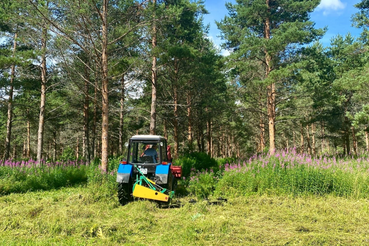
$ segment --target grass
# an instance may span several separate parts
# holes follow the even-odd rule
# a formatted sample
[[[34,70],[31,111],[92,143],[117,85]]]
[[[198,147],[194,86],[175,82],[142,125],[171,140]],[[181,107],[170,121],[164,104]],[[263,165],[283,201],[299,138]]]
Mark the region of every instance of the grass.
[[[231,164],[226,164],[224,170],[217,183],[215,189],[216,194],[221,195],[232,193],[233,196],[247,195],[257,193],[261,194],[273,192],[277,194],[308,195],[321,195],[332,194],[338,196],[357,199],[361,198],[365,199],[369,198],[369,158],[356,158],[352,157],[344,159],[339,159],[323,157],[318,157],[314,158],[308,155],[300,155],[294,152],[277,152],[275,156],[262,155],[253,157],[248,161]],[[198,174],[196,178],[201,183],[200,177],[205,174]]]
[[[189,177],[181,180],[180,186],[184,194],[190,194],[179,199],[185,206],[178,208],[162,209],[155,202],[143,201],[136,201],[122,207],[118,203],[115,177],[116,167],[120,161],[112,160],[111,168],[106,174],[97,168],[98,163],[87,165],[74,163],[51,164],[38,167],[30,163],[20,164],[12,161],[0,168],[0,245],[194,245],[369,245],[369,158],[365,157],[340,159],[320,157],[316,158],[289,152],[281,152],[273,156],[255,156],[244,162],[220,165],[218,172],[192,170]],[[194,196],[201,198],[223,196],[229,200],[221,205],[210,205],[205,199],[199,199],[197,203],[188,203]]]
[[[98,187],[82,186],[41,192],[30,192],[23,194],[12,194],[0,197],[0,245],[7,245],[289,245],[362,245],[369,244],[369,217],[368,200],[362,199],[358,200],[329,196],[308,196],[296,197],[290,196],[260,195],[244,196],[231,199],[221,205],[210,205],[203,200],[193,204],[187,202],[190,197],[182,198],[183,208],[160,209],[155,203],[147,201],[136,201],[125,206],[119,206],[115,193]]]

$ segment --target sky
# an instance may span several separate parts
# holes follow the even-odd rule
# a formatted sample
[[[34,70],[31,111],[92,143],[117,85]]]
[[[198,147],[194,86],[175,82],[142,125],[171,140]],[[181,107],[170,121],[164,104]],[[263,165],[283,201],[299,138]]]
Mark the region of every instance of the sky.
[[[353,27],[351,19],[353,14],[357,13],[358,9],[353,6],[361,1],[359,0],[322,0],[320,4],[310,16],[312,21],[315,22],[315,28],[322,28],[327,27],[328,29],[326,33],[320,41],[325,46],[329,46],[331,38],[338,35],[342,35],[343,36],[349,33],[354,37],[358,37],[360,34],[360,29]],[[228,2],[235,3],[237,0],[205,0],[205,6],[209,13],[204,16],[204,23],[210,25],[209,38],[219,47],[223,41],[219,38],[220,32],[217,28],[215,21],[221,21],[228,13],[224,3]],[[222,55],[227,55],[228,51],[222,51]]]

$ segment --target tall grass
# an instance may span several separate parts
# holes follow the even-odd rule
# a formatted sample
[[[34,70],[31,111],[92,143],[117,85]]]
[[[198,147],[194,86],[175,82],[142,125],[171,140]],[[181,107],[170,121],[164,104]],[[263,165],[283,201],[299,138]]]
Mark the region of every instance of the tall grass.
[[[27,161],[18,161],[8,160],[0,163],[0,195],[39,190],[49,190],[67,186],[71,186],[87,182],[87,175],[89,167],[84,161],[70,161],[56,162],[52,163],[43,161],[39,163],[31,159]]]
[[[201,163],[195,157],[191,157],[191,165],[187,165],[184,161],[183,167],[190,168],[188,177],[184,176],[178,186],[186,190],[178,193],[195,195],[199,198],[207,198],[211,196],[233,197],[254,194],[269,194],[318,195],[332,194],[340,197],[369,198],[369,157],[353,157],[339,158],[323,156],[315,157],[305,154],[298,154],[294,149],[277,152],[273,157],[267,154],[253,156],[248,160],[231,163],[218,162],[219,167],[211,161],[208,169],[199,170],[195,167]],[[97,159],[88,164],[82,161],[43,162],[39,164],[32,160],[26,161],[12,161],[0,162],[0,195],[39,190],[48,190],[77,185],[87,185],[94,189],[111,194],[116,192],[115,174],[119,164],[119,158],[109,158],[109,172],[102,172],[98,167],[101,162]],[[200,160],[205,160],[202,155]]]
[[[278,152],[273,156],[268,155],[252,156],[249,160],[230,164],[228,163],[221,167],[222,173],[217,175],[212,175],[213,179],[210,181],[204,176],[209,176],[209,173],[199,172],[193,173],[190,179],[189,186],[190,191],[195,195],[199,197],[209,195],[209,189],[213,189],[213,195],[220,196],[233,196],[270,193],[279,194],[308,195],[312,194],[317,195],[331,194],[342,197],[365,198],[369,198],[369,158],[349,156],[351,157],[337,159],[334,157],[321,156],[315,158],[306,154],[298,154],[294,149]],[[195,179],[195,183],[190,181]]]
[[[116,172],[120,161],[120,157],[109,157],[109,170],[105,172],[99,169],[100,161],[99,159],[94,159],[90,164],[82,160],[65,160],[52,162],[43,160],[39,163],[33,159],[28,160],[18,161],[12,160],[0,161],[0,196],[12,193],[23,193],[32,191],[57,189],[63,187],[69,187],[79,185],[87,185],[96,190],[102,190],[109,194],[116,192],[116,185],[115,181],[116,177]]]

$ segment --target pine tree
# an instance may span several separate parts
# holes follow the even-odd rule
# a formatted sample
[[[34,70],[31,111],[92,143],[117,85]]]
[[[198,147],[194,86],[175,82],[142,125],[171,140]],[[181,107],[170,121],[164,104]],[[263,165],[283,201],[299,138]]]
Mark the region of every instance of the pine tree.
[[[267,108],[269,135],[269,150],[272,155],[275,151],[275,137],[276,103],[279,83],[283,79],[288,61],[288,56],[298,49],[300,45],[307,44],[321,36],[324,30],[318,30],[314,28],[314,23],[309,20],[309,15],[319,3],[319,0],[307,1],[281,0],[259,0],[251,1],[237,0],[235,4],[226,4],[230,17],[225,17],[221,22],[217,23],[222,33],[222,36],[225,41],[224,47],[232,52],[229,64],[231,68],[242,66],[245,59],[258,60],[262,63],[263,69],[263,82],[267,87]]]

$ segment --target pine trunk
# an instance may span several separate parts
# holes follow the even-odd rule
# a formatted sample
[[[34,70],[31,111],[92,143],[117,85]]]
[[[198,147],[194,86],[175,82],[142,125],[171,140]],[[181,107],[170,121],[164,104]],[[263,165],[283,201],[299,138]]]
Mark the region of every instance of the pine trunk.
[[[179,131],[178,126],[178,97],[177,88],[174,88],[174,119],[173,124],[174,130],[173,128],[174,134],[174,156],[176,160],[178,157],[179,148],[179,144],[178,131]]]
[[[300,147],[301,145],[300,150],[300,154],[303,154],[304,150],[304,140],[303,131],[303,127],[301,123],[300,132],[300,141],[301,139]]]
[[[350,154],[350,137],[349,139],[350,135],[349,129],[347,126],[345,136],[346,152],[347,155]]]
[[[57,137],[56,139],[57,134],[55,130],[53,133],[53,161],[56,161],[57,155]]]
[[[321,149],[322,153],[324,153],[324,149],[326,144],[325,143],[325,131],[324,124],[325,123],[321,122],[321,140],[322,138],[321,143]]]
[[[84,84],[84,97],[83,116],[84,120],[83,127],[83,144],[82,150],[83,148],[83,157],[87,160],[88,164],[90,160],[89,143],[89,125],[88,127],[89,119],[89,78],[90,78],[87,67],[85,67],[85,76],[86,78]]]
[[[353,151],[356,156],[357,154],[357,141],[354,127],[352,125],[351,130],[352,130],[353,146]]]
[[[77,134],[76,148],[76,159],[79,159],[79,137]]]
[[[312,153],[314,157],[316,154],[316,149],[315,134],[315,124],[312,124]]]
[[[273,83],[267,86],[267,88],[268,95],[267,96],[267,109],[268,115],[269,135],[269,151],[271,155],[274,155],[275,151],[275,100],[276,96],[275,83]],[[271,71],[271,58],[269,53],[268,50],[265,50],[265,62],[266,66],[265,71],[265,76],[267,79]],[[270,35],[271,24],[269,18],[266,18],[264,28],[264,38],[269,40],[271,36]],[[268,9],[269,12],[270,10],[270,5],[269,0],[266,0],[266,4]]]
[[[306,128],[306,135],[307,141],[308,151],[309,155],[312,155],[312,150],[310,142],[310,134],[309,125],[307,125]]]
[[[30,122],[28,118],[27,120],[27,144],[26,157],[29,158],[30,158],[30,145],[31,139],[30,141],[31,137],[30,130],[31,126],[30,128]],[[28,108],[27,111],[28,113]]]
[[[101,152],[101,169],[106,172],[108,171],[108,164],[109,142],[109,132],[108,128],[109,124],[109,101],[108,78],[108,57],[107,53],[108,39],[108,27],[107,18],[108,4],[108,0],[103,0],[102,17],[102,53],[101,57],[102,65],[102,121]]]
[[[13,115],[13,86],[15,75],[15,65],[14,63],[11,67],[10,83],[8,97],[9,95],[8,102],[7,120],[6,131],[7,131],[5,145],[5,149],[4,158],[5,160],[9,159],[10,148],[11,136],[12,125]],[[13,59],[15,56],[15,54],[17,46],[17,33],[14,34],[13,49]]]
[[[164,138],[168,140],[168,133],[167,126],[167,122],[165,119],[163,124],[164,124],[163,128],[164,127],[163,131],[164,133]]]
[[[157,58],[154,54],[152,62],[152,94],[151,102],[150,123],[150,134],[155,136],[156,132],[156,110],[157,100],[156,96],[157,90],[156,92],[157,80]],[[155,50],[157,43],[157,34],[155,17],[156,17],[154,12],[154,17],[152,29],[152,50]],[[153,0],[154,10],[155,12],[156,8],[156,0]]]
[[[212,128],[211,130],[211,121],[209,118],[207,121],[207,137],[208,147],[207,145],[208,150],[208,154],[211,158],[212,156],[212,147],[211,132]]]
[[[124,128],[123,130],[124,124],[124,110],[125,92],[125,85],[124,75],[122,75],[121,84],[121,90],[120,107],[120,112],[119,129],[119,154],[123,154],[123,142],[124,144],[123,136]]]
[[[93,118],[92,135],[92,149],[93,157],[94,159],[97,155],[97,149],[96,145],[97,137],[97,120],[98,94],[98,73],[97,74],[98,68],[96,64],[95,82],[94,99],[94,113]]]
[[[46,93],[47,73],[46,60],[46,56],[47,34],[47,29],[43,27],[43,32],[41,41],[42,45],[41,68],[41,90],[40,103],[39,124],[38,128],[37,147],[37,161],[39,165],[40,165],[42,157],[43,145],[43,137],[44,129],[45,115]]]
[[[187,94],[187,110],[188,126],[188,143],[191,149],[192,149],[193,142],[192,133],[192,123],[191,116],[192,118],[191,105],[191,97],[189,91]]]

